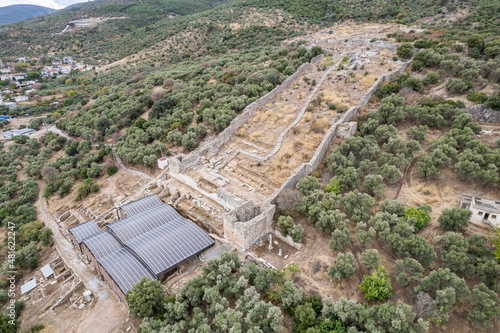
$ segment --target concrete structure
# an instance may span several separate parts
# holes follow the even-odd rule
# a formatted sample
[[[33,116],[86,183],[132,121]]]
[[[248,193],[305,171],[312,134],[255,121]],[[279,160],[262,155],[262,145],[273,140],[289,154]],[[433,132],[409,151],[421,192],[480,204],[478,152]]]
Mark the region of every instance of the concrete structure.
[[[15,80],[22,80],[26,79],[27,75],[26,73],[15,73],[14,76]]]
[[[495,228],[500,227],[500,200],[490,199],[492,198],[478,197],[463,193],[461,200],[460,207],[464,209],[468,209],[472,212],[471,221],[473,223],[480,226],[485,226],[485,224],[491,227]]]
[[[4,138],[6,139],[10,139],[15,136],[22,135],[29,135],[35,132],[35,130],[34,129],[26,128],[24,129],[20,129],[5,131],[2,133]]]
[[[13,81],[14,79],[14,75],[12,74],[2,74],[4,75],[0,75],[0,80],[3,81]]]

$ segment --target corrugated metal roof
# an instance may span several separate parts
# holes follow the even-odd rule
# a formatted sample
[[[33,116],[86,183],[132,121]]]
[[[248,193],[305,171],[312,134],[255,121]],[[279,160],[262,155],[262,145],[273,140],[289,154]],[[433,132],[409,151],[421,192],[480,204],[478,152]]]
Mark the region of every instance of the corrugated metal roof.
[[[204,231],[193,223],[179,215],[172,207],[163,203],[161,203],[108,225],[109,230],[102,231],[83,240],[100,264],[105,268],[125,294],[143,275],[155,279],[160,274],[173,268],[186,259],[201,252],[215,243]]]
[[[162,203],[158,196],[154,195],[150,195],[143,198],[130,203],[124,205],[120,207],[120,208],[124,210],[127,215],[128,216],[129,216],[133,215]]]
[[[181,217],[174,208],[164,203],[162,203],[131,216],[128,216],[106,226],[110,229],[119,237],[122,242],[126,242],[160,226]]]
[[[106,270],[124,293],[131,289],[134,284],[140,281],[142,276],[146,276],[156,281],[156,276],[128,249],[123,246],[112,232],[105,230],[84,240],[84,244],[88,246],[90,250],[97,260]]]
[[[133,285],[140,281],[140,279],[144,276],[148,277],[153,280],[156,280],[156,276],[150,272],[148,268],[133,254],[126,248],[121,248],[121,249],[99,260],[99,262],[113,278],[125,295],[128,290],[132,289]]]
[[[98,233],[85,239],[83,242],[90,250],[96,259],[98,260],[123,248],[123,246],[113,233],[108,230],[106,230]]]
[[[215,243],[204,231],[193,223],[181,217],[180,217],[133,239],[125,243],[129,247],[140,257],[156,275],[174,268],[178,264],[192,256],[197,254],[211,246]]]
[[[94,221],[91,220],[70,228],[67,230],[72,233],[79,244],[86,238],[95,234],[99,233],[101,230],[98,226]]]

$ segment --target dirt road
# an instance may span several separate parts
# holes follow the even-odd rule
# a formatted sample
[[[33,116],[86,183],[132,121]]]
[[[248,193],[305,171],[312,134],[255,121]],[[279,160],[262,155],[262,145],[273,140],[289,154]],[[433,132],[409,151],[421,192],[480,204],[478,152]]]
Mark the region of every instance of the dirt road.
[[[54,332],[96,333],[119,332],[124,332],[131,324],[128,318],[128,310],[110,290],[107,284],[99,280],[97,275],[91,270],[89,266],[82,262],[76,253],[72,245],[59,230],[59,226],[57,222],[48,211],[46,201],[42,196],[44,186],[43,182],[39,182],[40,194],[37,204],[37,208],[40,220],[45,222],[46,226],[50,227],[54,234],[54,240],[55,246],[66,266],[79,276],[86,288],[90,289],[96,297],[96,303],[90,311],[82,311],[82,315],[78,318],[65,318],[60,315],[58,316],[48,315],[43,318],[43,322],[47,325],[54,325]],[[132,326],[131,332],[135,331]]]

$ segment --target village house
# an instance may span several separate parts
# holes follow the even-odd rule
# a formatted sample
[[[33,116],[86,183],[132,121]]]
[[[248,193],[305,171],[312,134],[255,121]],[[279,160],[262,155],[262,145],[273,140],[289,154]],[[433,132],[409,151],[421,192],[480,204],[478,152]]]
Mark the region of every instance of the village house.
[[[63,58],[63,62],[66,64],[70,64],[71,65],[73,64],[73,60],[71,56],[67,56]]]
[[[471,221],[473,223],[480,226],[488,225],[495,228],[500,227],[500,200],[490,199],[492,198],[478,197],[464,193],[461,200],[460,207],[464,209],[468,209],[472,212]]]
[[[5,102],[1,104],[3,105],[2,106],[6,107],[10,109],[12,109],[16,108],[17,104],[14,102]]]
[[[17,80],[17,81],[26,79],[27,75],[26,73],[15,73],[14,76],[15,80]]]
[[[11,68],[1,68],[0,71],[0,73],[5,74],[11,73]]]
[[[44,77],[51,77],[58,74],[59,72],[59,70],[55,68],[49,67],[50,68],[45,68],[41,71],[41,75]]]
[[[3,81],[13,81],[14,79],[14,75],[12,74],[2,74],[4,75],[0,75],[0,80]]]
[[[52,66],[59,66],[63,63],[62,62],[60,58],[54,58],[56,59],[52,60]]]
[[[66,75],[67,75],[71,72],[72,66],[70,65],[61,65],[60,68],[60,73]]]
[[[15,96],[14,99],[16,103],[21,102],[28,100],[28,96]]]

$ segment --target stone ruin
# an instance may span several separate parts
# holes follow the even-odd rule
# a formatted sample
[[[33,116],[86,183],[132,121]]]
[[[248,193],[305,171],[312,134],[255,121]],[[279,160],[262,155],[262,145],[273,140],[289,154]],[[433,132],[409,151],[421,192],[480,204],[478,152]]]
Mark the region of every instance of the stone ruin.
[[[245,167],[249,157],[255,163],[267,159],[269,155],[258,156],[241,148],[231,148],[228,144],[238,128],[247,122],[256,110],[268,103],[286,89],[301,75],[319,62],[323,56],[313,59],[311,63],[304,64],[290,77],[272,91],[246,107],[241,114],[232,121],[229,127],[216,137],[208,139],[194,151],[187,155],[182,154],[169,159],[168,188],[170,194],[191,192],[192,208],[204,213],[205,219],[218,220],[219,224],[217,237],[245,252],[257,241],[272,231],[272,223],[276,208],[276,199],[284,189],[294,188],[298,181],[316,169],[335,137],[345,138],[355,134],[358,124],[352,120],[362,106],[366,105],[374,92],[385,81],[390,81],[407,69],[411,61],[404,62],[389,74],[381,76],[366,92],[360,99],[357,106],[353,106],[336,120],[325,134],[310,161],[297,167],[283,184],[272,184],[271,180],[263,175],[256,174]],[[352,60],[359,59],[356,55],[349,56]],[[311,102],[309,97],[303,109]],[[389,44],[380,47],[393,48]],[[175,200],[180,203],[182,195]],[[282,142],[277,142],[276,147],[280,146]],[[280,135],[279,140],[283,139],[284,135]],[[233,143],[239,139],[232,139]]]

